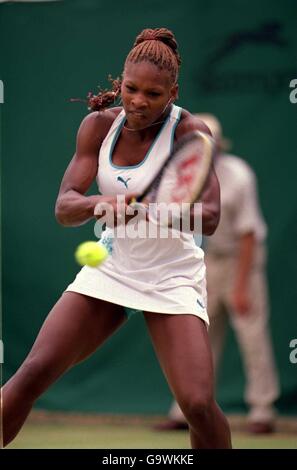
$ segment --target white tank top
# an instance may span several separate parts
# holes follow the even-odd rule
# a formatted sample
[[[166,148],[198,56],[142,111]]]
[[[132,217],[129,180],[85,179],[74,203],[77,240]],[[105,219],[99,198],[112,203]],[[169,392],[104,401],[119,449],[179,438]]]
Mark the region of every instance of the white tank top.
[[[179,278],[179,284],[185,283],[193,287],[204,278],[204,252],[196,245],[192,234],[181,234],[180,238],[173,238],[165,239],[160,237],[156,238],[115,238],[112,229],[106,229],[102,236],[101,241],[109,250],[112,255],[101,267],[102,271],[122,281],[125,276],[128,283],[142,284],[144,289],[147,283],[158,285],[163,284],[174,288],[175,278]],[[182,108],[172,105],[171,111],[145,157],[139,164],[132,166],[118,166],[112,163],[112,154],[126,119],[124,109],[118,114],[100,148],[97,181],[100,193],[104,195],[114,195],[135,192],[140,194],[150,181],[152,174],[156,174],[172,148],[174,139],[174,133],[180,119]]]
[[[126,119],[124,110],[122,110],[116,118],[111,127],[101,146],[99,156],[99,168],[97,178],[98,187],[100,192],[105,195],[125,194],[127,192],[135,192],[139,193],[150,183],[152,174],[156,174],[171,151],[173,144],[175,129],[180,119],[181,111],[180,107],[173,105],[171,111],[143,160],[139,164],[131,166],[118,166],[112,163],[112,153],[120,134]]]

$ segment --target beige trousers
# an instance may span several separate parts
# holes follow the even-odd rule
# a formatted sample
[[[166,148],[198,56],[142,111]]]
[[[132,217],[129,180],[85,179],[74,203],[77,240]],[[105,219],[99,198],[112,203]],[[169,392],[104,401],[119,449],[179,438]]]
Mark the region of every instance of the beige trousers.
[[[228,318],[235,333],[242,357],[246,379],[244,399],[249,407],[248,419],[253,422],[273,420],[275,414],[273,403],[279,395],[279,388],[277,374],[273,356],[268,323],[269,310],[266,279],[265,274],[265,250],[263,246],[257,246],[255,261],[250,276],[250,290],[251,308],[249,314],[241,315],[231,310],[230,298],[234,284],[237,258],[232,256],[221,256],[210,254],[206,255],[208,300],[208,312],[210,319],[209,333],[213,355],[215,371],[217,370],[224,343],[226,326]],[[185,420],[179,406],[174,402],[169,413],[170,418],[179,421]]]

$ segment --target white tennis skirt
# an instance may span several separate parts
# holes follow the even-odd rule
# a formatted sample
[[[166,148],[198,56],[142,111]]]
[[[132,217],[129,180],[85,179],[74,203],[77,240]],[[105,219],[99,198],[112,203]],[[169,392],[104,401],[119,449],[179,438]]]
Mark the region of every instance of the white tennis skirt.
[[[174,286],[166,285],[155,286],[144,284],[143,282],[126,278],[122,280],[115,277],[111,277],[98,268],[93,268],[85,266],[77,275],[74,281],[67,287],[66,291],[75,292],[88,296],[100,299],[123,306],[130,309],[168,314],[192,314],[199,317],[209,324],[206,305],[206,293],[202,294],[202,291],[206,291],[205,286],[193,286],[187,285],[189,280],[180,278],[174,278]]]
[[[103,244],[110,250],[110,255],[102,265],[93,268],[86,266],[81,269],[74,281],[67,287],[66,291],[71,291],[117,304],[130,309],[168,314],[192,314],[198,316],[208,324],[207,305],[204,254],[202,250],[191,243],[188,250],[181,249],[182,240],[164,241],[160,240],[151,242],[114,240],[112,246],[108,233],[98,242]]]

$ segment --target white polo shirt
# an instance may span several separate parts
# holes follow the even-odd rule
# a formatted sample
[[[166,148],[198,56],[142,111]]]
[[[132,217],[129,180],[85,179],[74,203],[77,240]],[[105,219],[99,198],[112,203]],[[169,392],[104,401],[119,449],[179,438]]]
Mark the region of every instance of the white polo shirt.
[[[207,238],[207,253],[226,254],[235,254],[240,236],[250,232],[253,232],[258,242],[264,242],[267,232],[267,228],[261,212],[258,200],[256,180],[255,174],[249,165],[241,159],[232,155],[221,154],[216,157],[215,168],[220,183],[221,191],[221,216],[219,225],[216,231],[211,237]]]

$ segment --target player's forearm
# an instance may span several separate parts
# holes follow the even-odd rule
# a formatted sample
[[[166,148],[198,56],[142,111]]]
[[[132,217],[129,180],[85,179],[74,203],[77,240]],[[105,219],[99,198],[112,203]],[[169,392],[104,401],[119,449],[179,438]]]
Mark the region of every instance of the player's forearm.
[[[243,290],[246,289],[252,267],[254,257],[255,249],[255,242],[256,242],[254,233],[251,232],[241,236],[239,244],[238,260],[237,269],[236,282],[237,286]]]
[[[78,226],[83,224],[87,222],[94,217],[94,209],[96,205],[100,200],[100,196],[85,196],[73,190],[70,190],[63,194],[58,197],[56,204],[55,211],[55,215],[57,220],[61,225],[68,226]]]
[[[220,217],[220,189],[219,182],[214,169],[213,169],[209,177],[208,184],[203,194],[201,199],[202,205],[202,231],[203,235],[212,235],[215,231],[219,223]]]
[[[214,202],[210,203],[202,203],[202,231],[203,235],[212,235],[215,231],[219,223],[220,215],[220,209],[219,205]]]
[[[196,207],[191,209],[190,218],[190,224],[191,230],[197,230],[197,227],[201,227],[202,222],[202,235],[212,235],[215,231],[218,225],[220,217],[220,209],[218,204],[214,203],[208,203],[202,202],[199,208],[198,203],[197,203]],[[200,222],[196,219],[200,218]]]

